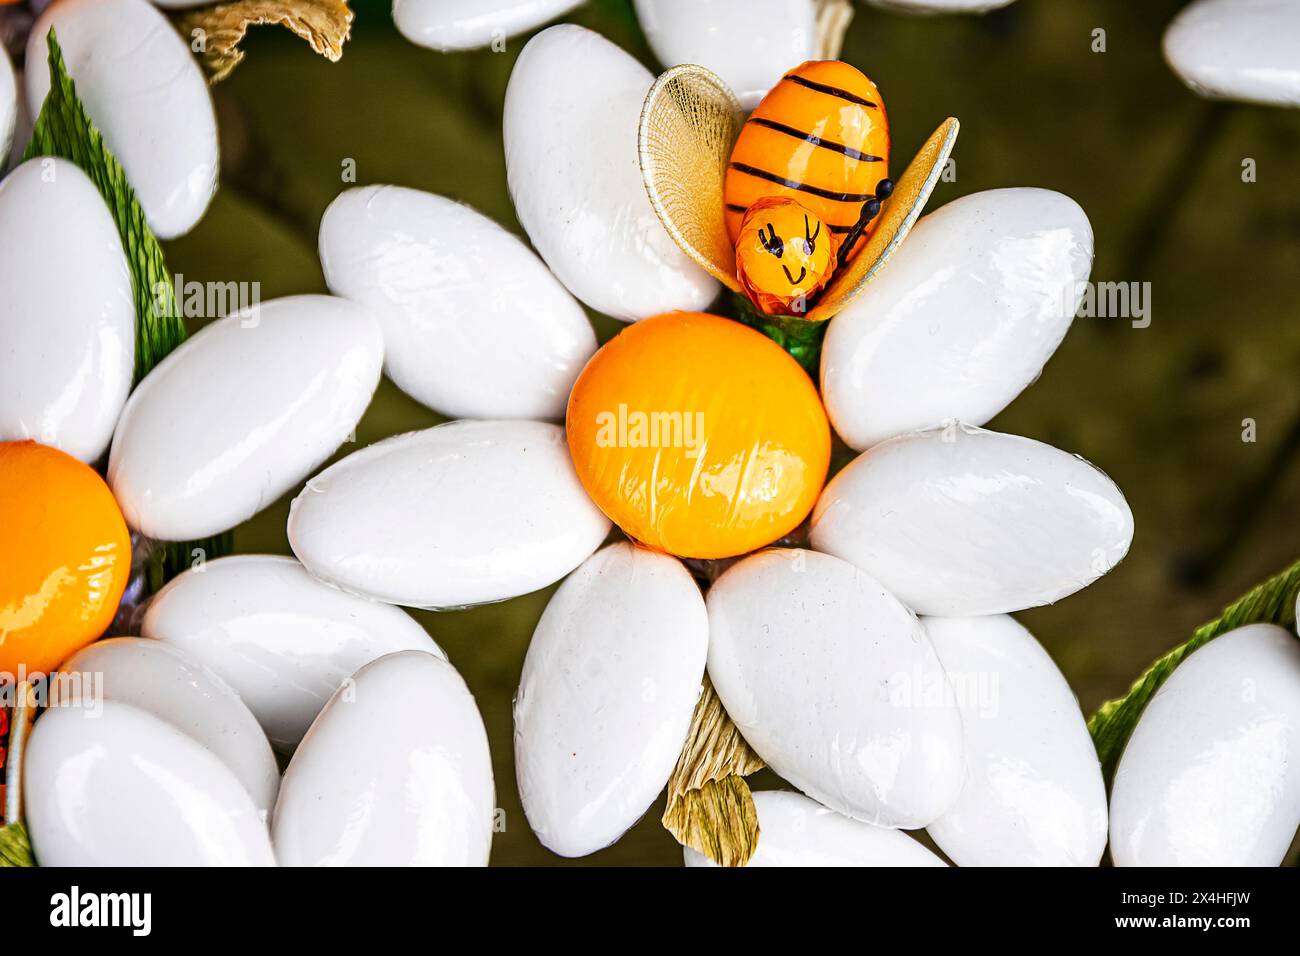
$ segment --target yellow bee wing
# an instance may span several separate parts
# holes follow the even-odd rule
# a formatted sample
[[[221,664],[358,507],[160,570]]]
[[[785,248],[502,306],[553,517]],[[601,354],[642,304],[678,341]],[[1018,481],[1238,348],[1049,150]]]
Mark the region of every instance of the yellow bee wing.
[[[807,315],[807,321],[827,321],[839,312],[863,291],[901,244],[919,217],[941,175],[955,143],[960,128],[956,118],[949,118],[934,132],[897,181],[891,197],[883,203],[878,224],[867,243],[849,263],[837,273],[822,295],[818,303]]]
[[[645,101],[637,133],[641,176],[656,214],[678,246],[715,278],[736,293],[743,291],[736,277],[735,254],[724,220],[723,183],[728,160],[743,123],[743,111],[733,92],[714,73],[697,65],[681,65],[668,70],[654,82]]]

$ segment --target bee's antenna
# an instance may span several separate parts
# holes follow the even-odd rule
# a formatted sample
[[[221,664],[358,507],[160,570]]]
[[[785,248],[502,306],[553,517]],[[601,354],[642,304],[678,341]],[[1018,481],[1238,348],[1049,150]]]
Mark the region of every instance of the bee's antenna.
[[[839,250],[839,266],[842,267],[848,259],[854,247],[868,224],[879,214],[883,201],[887,200],[892,194],[894,189],[894,182],[887,178],[882,180],[876,185],[875,196],[863,203],[859,219],[846,235],[845,240]]]

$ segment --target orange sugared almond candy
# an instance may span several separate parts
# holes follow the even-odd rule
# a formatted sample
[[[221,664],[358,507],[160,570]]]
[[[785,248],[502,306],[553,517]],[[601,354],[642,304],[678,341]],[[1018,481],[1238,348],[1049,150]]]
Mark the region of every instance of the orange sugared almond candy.
[[[765,335],[734,321],[703,313],[677,312],[650,318],[627,327],[595,354],[579,377],[571,394],[567,414],[568,442],[579,478],[598,506],[630,537],[648,546],[682,557],[719,558],[743,554],[764,546],[792,531],[810,511],[826,479],[831,447],[830,428],[816,388],[797,363]]]
[[[0,672],[15,681],[21,669],[30,674],[50,672],[74,652],[102,635],[115,615],[130,574],[131,550],[128,528],[107,485],[92,468],[65,453],[31,441],[0,443],[0,584]]]

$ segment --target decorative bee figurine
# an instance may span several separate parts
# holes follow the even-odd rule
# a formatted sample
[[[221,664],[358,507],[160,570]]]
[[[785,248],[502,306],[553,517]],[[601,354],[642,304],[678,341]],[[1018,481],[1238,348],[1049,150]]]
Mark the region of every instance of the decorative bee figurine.
[[[817,60],[791,69],[746,119],[734,94],[714,73],[692,63],[674,67],[658,77],[647,96],[637,136],[641,174],[655,212],[678,246],[721,283],[753,304],[758,314],[751,322],[782,342],[801,362],[815,358],[815,348],[801,352],[779,336],[795,324],[822,323],[844,308],[872,280],[911,229],[938,181],[955,142],[960,124],[951,117],[937,128],[895,183],[889,176],[890,132],[885,106],[876,85],[855,67],[837,60]],[[794,331],[794,342],[813,342],[804,332]]]
[[[810,61],[789,72],[767,95],[744,124],[730,157],[723,186],[728,233],[736,243],[737,277],[751,301],[768,314],[803,314],[809,300],[827,284],[836,268],[854,256],[864,235],[869,235],[884,199],[892,193],[893,183],[887,177],[890,142],[888,120],[881,95],[873,82],[853,66],[839,61]],[[817,255],[817,242],[834,255]]]

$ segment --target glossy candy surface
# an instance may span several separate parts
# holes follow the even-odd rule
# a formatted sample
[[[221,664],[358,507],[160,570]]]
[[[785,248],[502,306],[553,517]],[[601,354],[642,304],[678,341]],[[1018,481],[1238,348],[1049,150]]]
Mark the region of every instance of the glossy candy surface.
[[[1221,635],[1187,656],[1164,682],[1144,710],[1119,762],[1111,792],[1110,847],[1116,866],[1277,866],[1282,862],[1300,824],[1300,642],[1293,633],[1275,625],[1255,624]]]
[[[1170,66],[1188,86],[1203,96],[1300,107],[1300,5],[1290,0],[1197,0],[1181,9],[1164,34],[1164,54]]]
[[[746,740],[776,773],[825,806],[867,823],[908,829],[926,826],[951,808],[961,788],[964,763],[960,716],[951,700],[944,671],[919,621],[870,576],[834,557],[810,551],[770,549],[740,560],[715,581],[706,598],[710,624],[708,671],[722,704]]]
[[[284,775],[273,823],[274,843],[282,866],[486,866],[494,824],[494,789],[487,737],[475,702],[455,668],[439,657],[411,650],[381,657],[360,670],[349,685],[339,689],[315,721]]]
[[[189,736],[219,758],[241,782],[262,818],[269,818],[279,785],[279,771],[272,749],[252,713],[232,688],[209,670],[168,644],[139,638],[122,637],[92,643],[60,666],[60,680],[52,684],[51,705],[79,708],[92,721],[100,701],[116,701],[139,708]]]
[[[848,560],[874,576],[898,598],[918,613],[955,617],[1002,613],[1054,602],[1087,586],[1117,564],[1127,552],[1133,536],[1133,516],[1121,492],[1106,475],[1083,459],[1030,439],[955,424],[898,437],[874,446],[845,467],[825,489],[814,512],[811,535],[812,547]]]
[[[111,700],[103,703],[102,713],[92,719],[77,708],[61,707],[49,710],[35,722],[27,749],[24,782],[26,820],[37,860],[43,866],[275,866],[275,860],[267,829],[248,793],[228,767],[201,743],[164,721],[133,706]]]
[[[20,671],[47,673],[75,651],[100,636],[113,620],[130,574],[131,548],[128,529],[106,484],[90,467],[62,452],[29,441],[0,443],[0,637],[0,672],[16,680]]]
[[[541,588],[561,578],[596,550],[611,526],[584,491],[570,461],[562,427],[533,421],[462,421],[390,438],[350,455],[311,479],[292,505],[287,531],[293,551],[313,575],[338,587],[384,601],[418,607],[455,607],[506,599]]]
[[[785,198],[768,198],[756,201],[746,213],[736,245],[737,277],[750,299],[768,314],[803,314],[809,310],[809,300],[826,285],[834,271],[839,240],[819,219],[796,201]]]
[[[1069,329],[1091,269],[1094,236],[1085,212],[1069,197],[1045,189],[1015,188],[984,191],[960,198],[923,217],[882,272],[863,293],[830,321],[822,350],[821,385],[828,414],[838,435],[860,451],[890,437],[953,419],[977,426],[987,423],[1037,377]]]
[[[42,157],[25,162],[0,182],[0,364],[0,440],[33,439],[91,463],[105,453],[132,384],[135,311],[128,265],[115,223],[96,186],[76,165],[63,159]]]
[[[12,63],[5,49],[0,44],[0,170],[4,169],[15,128],[18,109],[16,79]]]
[[[857,223],[864,203],[874,198],[879,181],[888,177],[889,129],[883,101],[874,83],[853,66],[839,61],[809,61],[788,72],[749,116],[733,149],[724,184],[727,227],[733,241],[739,237],[743,213],[759,198],[782,195],[796,200],[828,225],[829,230],[843,237]],[[873,226],[869,224],[862,235],[869,235]]]
[[[187,43],[159,10],[145,0],[61,0],[46,9],[31,32],[27,45],[26,70],[28,105],[36,117],[50,87],[46,33],[54,28],[79,99],[123,168],[154,232],[162,239],[177,237],[196,225],[215,192],[218,172],[218,146],[215,114],[205,78]]]
[[[997,615],[977,618],[927,618],[922,620],[956,695],[962,716],[967,768],[966,782],[954,807],[926,828],[935,841],[958,866],[1097,866],[1108,839],[1106,796],[1096,752],[1075,696],[1051,658],[1027,630],[1010,617]]]
[[[440,51],[463,50],[483,47],[528,31],[581,5],[586,0],[393,0],[392,11],[394,22],[400,32],[413,42]]]
[[[811,509],[827,472],[830,450],[829,428],[815,387],[793,359],[763,334],[728,319],[701,313],[671,313],[630,326],[605,345],[583,370],[570,398],[566,427],[574,464],[585,488],[602,510],[634,540],[678,556],[714,558],[743,554],[780,538],[799,524]]]
[[[555,276],[576,296],[596,311],[629,322],[674,309],[706,308],[720,286],[679,248],[657,218],[639,173],[637,124],[653,79],[649,72],[627,53],[594,32],[574,25],[559,25],[539,33],[528,42],[515,64],[506,93],[504,130],[508,183],[519,221]]]
[[[364,306],[331,296],[299,295],[269,301],[211,323],[168,355],[135,389],[122,414],[112,448],[107,478],[131,526],[152,538],[172,541],[204,538],[234,527],[276,500],[330,456],[356,427],[379,381],[384,346],[377,322]]]
[[[580,305],[523,242],[475,210],[440,196],[395,186],[367,186],[344,191],[326,210],[320,228],[320,255],[330,291],[362,303],[372,309],[384,332],[386,374],[409,395],[446,416],[479,418],[562,418],[569,391],[581,367],[596,349],[596,337]]]
[[[260,723],[274,747],[290,753],[339,685],[364,665],[388,653],[411,649],[446,657],[420,625],[399,608],[345,593],[316,580],[294,558],[271,555],[239,555],[211,561],[176,577],[151,600],[141,624],[141,634],[177,648],[208,667],[235,689]]]
[[[752,109],[782,76],[786,68],[811,57],[817,37],[815,0],[634,0],[638,21],[658,60],[667,67],[683,64],[698,64],[718,75],[747,109]]]
[[[621,542],[594,554],[567,578],[546,608],[530,643],[515,704],[515,758],[520,792],[530,825],[544,845],[563,856],[582,856],[613,843],[641,816],[661,792],[679,756],[700,691],[708,644],[708,622],[703,598],[693,578],[677,559]]]
[[[753,794],[760,830],[757,850],[746,866],[751,867],[941,867],[947,864],[906,832],[861,822],[835,812],[800,794],[786,791],[761,791]],[[684,860],[687,867],[714,867],[715,863],[688,846],[684,851]]]

